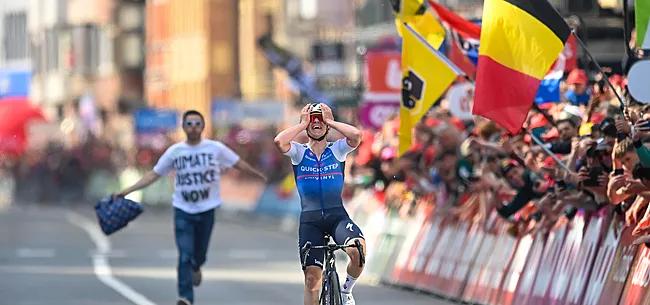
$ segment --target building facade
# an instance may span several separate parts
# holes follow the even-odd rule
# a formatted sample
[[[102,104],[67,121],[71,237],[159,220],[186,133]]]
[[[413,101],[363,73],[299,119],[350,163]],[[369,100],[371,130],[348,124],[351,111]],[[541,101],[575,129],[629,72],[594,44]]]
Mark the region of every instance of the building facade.
[[[143,104],[143,75],[144,59],[143,55],[144,1],[108,0],[30,0],[28,11],[28,27],[33,75],[31,94],[32,99],[41,106],[50,121],[60,121],[66,119],[83,128],[90,130],[126,148],[133,144],[133,126],[131,116],[131,110]]]

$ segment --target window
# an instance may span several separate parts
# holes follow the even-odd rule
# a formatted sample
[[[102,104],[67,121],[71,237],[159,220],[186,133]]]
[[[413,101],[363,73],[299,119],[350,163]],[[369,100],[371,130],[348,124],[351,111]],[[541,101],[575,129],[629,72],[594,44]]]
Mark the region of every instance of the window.
[[[32,42],[31,45],[31,50],[30,54],[31,54],[32,67],[35,74],[40,74],[45,71],[44,70],[41,51],[42,49],[40,44]]]
[[[5,51],[4,58],[6,60],[10,60],[29,59],[29,44],[27,28],[27,18],[25,12],[12,12],[4,15],[3,22],[3,36],[4,38],[3,43]]]
[[[87,25],[72,27],[73,71],[77,73],[94,73],[100,66],[112,63],[113,59],[113,45],[111,40],[105,32],[101,28],[96,25],[87,24]]]
[[[120,53],[121,61],[121,66],[128,68],[140,68],[144,61],[143,52],[143,43],[142,36],[136,33],[132,34],[125,35],[121,37],[121,55]]]
[[[59,59],[60,61],[59,52],[59,43],[58,30],[56,28],[45,30],[45,61],[44,65],[45,71],[51,71],[59,69]]]
[[[307,20],[311,20],[315,18],[317,16],[318,12],[318,4],[317,0],[301,0],[300,3],[300,17],[303,19]]]

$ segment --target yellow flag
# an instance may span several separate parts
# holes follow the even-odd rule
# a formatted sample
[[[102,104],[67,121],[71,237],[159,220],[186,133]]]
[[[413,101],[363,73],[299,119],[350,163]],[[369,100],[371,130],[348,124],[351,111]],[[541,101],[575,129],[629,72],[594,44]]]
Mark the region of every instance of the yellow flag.
[[[400,0],[399,7],[399,11],[394,13],[397,13],[397,18],[402,19],[417,15],[422,15],[423,12],[427,10],[423,0]]]
[[[402,74],[403,78],[402,103],[400,107],[399,152],[400,156],[410,148],[412,141],[412,129],[416,124],[447,89],[458,76],[464,74],[455,65],[431,46],[417,33],[408,25],[402,24],[403,41],[402,46]]]
[[[440,47],[445,38],[446,32],[444,28],[436,18],[427,10],[425,5],[419,0],[402,0],[401,5],[401,11],[396,14],[395,22],[399,36],[402,36],[402,25],[405,21],[432,46],[437,49]]]

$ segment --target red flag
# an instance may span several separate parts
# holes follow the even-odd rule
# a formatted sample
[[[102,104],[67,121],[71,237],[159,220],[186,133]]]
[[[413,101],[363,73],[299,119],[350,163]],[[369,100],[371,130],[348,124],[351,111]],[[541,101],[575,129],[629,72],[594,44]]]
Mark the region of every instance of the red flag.
[[[462,70],[466,75],[472,79],[475,79],[476,71],[476,66],[463,52],[458,44],[458,40],[452,39],[450,44],[448,56],[451,62],[452,62]]]
[[[454,30],[466,38],[479,39],[481,34],[481,27],[478,25],[469,21],[458,15],[449,10],[443,6],[431,0],[428,0],[429,4],[436,12],[441,21],[445,23]]]

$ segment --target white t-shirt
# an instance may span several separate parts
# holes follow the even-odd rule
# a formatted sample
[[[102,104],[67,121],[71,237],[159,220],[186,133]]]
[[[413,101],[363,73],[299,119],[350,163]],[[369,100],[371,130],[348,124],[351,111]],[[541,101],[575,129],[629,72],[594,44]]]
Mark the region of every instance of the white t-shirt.
[[[220,178],[222,171],[233,166],[240,160],[239,156],[221,142],[203,139],[197,146],[191,146],[184,142],[177,143],[168,148],[158,161],[152,170],[160,175],[168,175],[171,170],[175,170],[174,192],[172,202],[173,206],[191,214],[201,213],[217,207],[222,204],[220,197]]]

